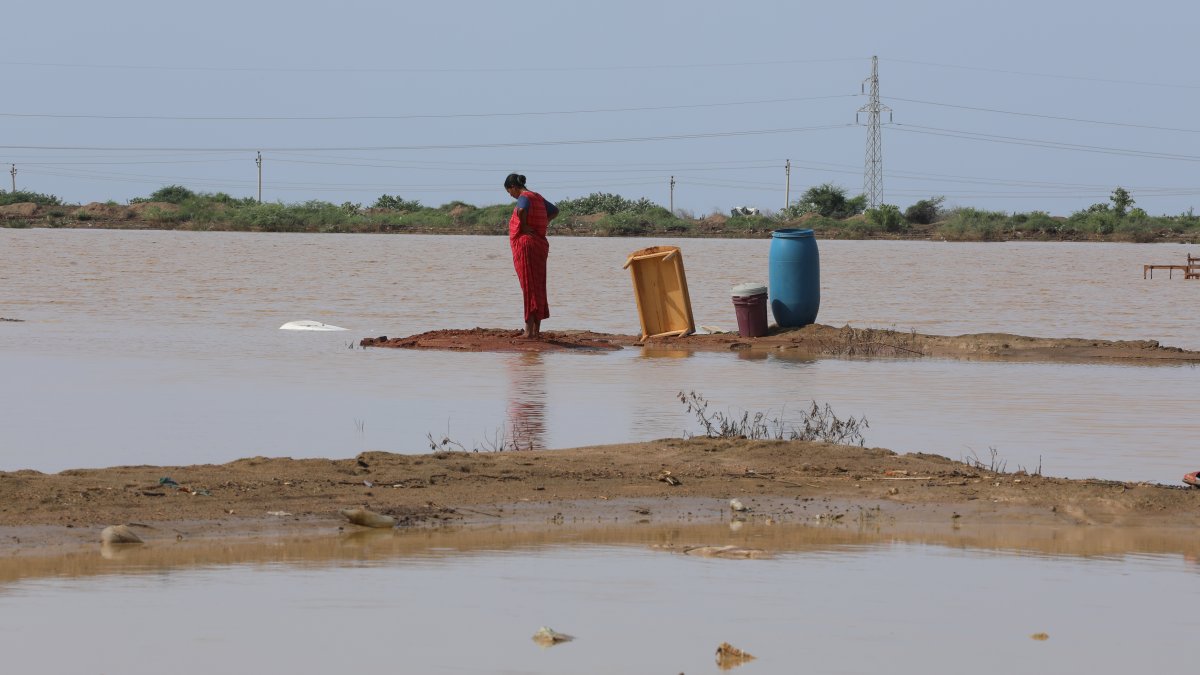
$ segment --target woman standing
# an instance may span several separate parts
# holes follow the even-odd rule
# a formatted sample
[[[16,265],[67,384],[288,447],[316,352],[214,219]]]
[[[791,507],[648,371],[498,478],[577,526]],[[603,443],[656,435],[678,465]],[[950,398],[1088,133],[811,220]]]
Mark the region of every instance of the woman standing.
[[[525,330],[523,337],[537,339],[541,337],[540,322],[550,316],[546,288],[546,272],[549,244],[546,236],[548,225],[558,214],[558,208],[539,194],[526,188],[526,176],[512,173],[505,178],[504,188],[517,202],[509,222],[509,234],[515,269],[521,285],[524,303]]]

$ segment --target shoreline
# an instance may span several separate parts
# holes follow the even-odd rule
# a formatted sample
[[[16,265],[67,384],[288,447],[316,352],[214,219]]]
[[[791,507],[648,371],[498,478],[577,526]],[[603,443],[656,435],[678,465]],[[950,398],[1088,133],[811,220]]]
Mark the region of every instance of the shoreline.
[[[1191,542],[1200,520],[1200,490],[1179,486],[1087,479],[1053,478],[1023,471],[1007,472],[926,453],[897,454],[888,450],[812,442],[693,438],[543,451],[437,452],[419,455],[367,452],[345,460],[250,457],[221,465],[108,467],[47,474],[27,470],[0,473],[0,554],[20,559],[100,547],[100,531],[108,525],[133,523],[148,549],[189,542],[274,541],[366,531],[338,515],[340,509],[362,507],[394,517],[400,525],[381,532],[440,531],[506,528],[535,533],[571,527],[588,529],[639,524],[726,525],[736,518],[756,527],[813,526],[912,537],[951,532],[955,539],[978,528],[1012,530],[1011,541],[1090,540],[1101,531],[1105,540],[1174,542],[1166,550],[1200,554]],[[729,500],[738,499],[747,510],[732,512]]]
[[[766,337],[745,338],[733,333],[695,333],[684,336],[640,338],[636,336],[575,330],[545,331],[542,341],[520,338],[520,331],[485,328],[437,330],[399,338],[384,336],[360,339],[360,347],[477,352],[611,351],[629,348],[685,352],[734,352],[747,358],[772,354],[802,358],[934,358],[1001,361],[1039,361],[1069,363],[1130,362],[1141,365],[1160,364],[1200,363],[1200,351],[1163,346],[1156,340],[1098,340],[1079,338],[1040,338],[1001,333],[987,333],[944,336],[889,330],[813,324],[800,328],[780,329],[774,326]]]
[[[763,218],[728,226],[726,217],[696,219],[681,227],[662,227],[649,223],[632,228],[605,228],[596,226],[595,216],[577,216],[555,222],[551,237],[618,238],[622,237],[684,239],[770,239],[774,230],[786,228],[812,228],[818,240],[920,241],[966,243],[1061,242],[1070,243],[1154,243],[1200,245],[1200,233],[1166,229],[1150,232],[1114,232],[1107,234],[1079,231],[1052,234],[1036,232],[993,230],[941,232],[938,223],[911,226],[908,231],[899,232],[851,227],[823,227],[803,219],[789,221],[773,221]],[[405,234],[446,235],[507,236],[507,225],[502,219],[494,223],[466,223],[446,225],[413,223],[395,224],[361,224],[315,227],[301,223],[268,227],[246,227],[227,222],[159,221],[142,218],[143,209],[99,203],[43,207],[0,214],[0,229],[59,229],[159,231],[401,235]],[[162,203],[139,204],[161,210],[175,205]],[[861,225],[864,221],[859,217],[844,222]]]

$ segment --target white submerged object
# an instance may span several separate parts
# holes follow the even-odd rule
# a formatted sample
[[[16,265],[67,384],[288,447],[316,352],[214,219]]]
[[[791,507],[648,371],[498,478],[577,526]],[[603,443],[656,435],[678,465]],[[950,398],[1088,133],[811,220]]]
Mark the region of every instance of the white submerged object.
[[[311,320],[301,320],[286,323],[280,326],[280,330],[295,330],[318,331],[344,331],[348,329]]]

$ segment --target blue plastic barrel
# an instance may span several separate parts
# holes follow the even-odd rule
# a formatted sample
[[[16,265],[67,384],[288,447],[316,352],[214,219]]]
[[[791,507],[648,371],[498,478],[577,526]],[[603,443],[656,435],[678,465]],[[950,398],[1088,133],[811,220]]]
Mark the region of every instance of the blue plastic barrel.
[[[798,327],[814,323],[818,314],[820,299],[819,255],[816,241],[812,229],[783,229],[773,231],[769,254],[769,284],[770,308],[777,325],[782,328]]]

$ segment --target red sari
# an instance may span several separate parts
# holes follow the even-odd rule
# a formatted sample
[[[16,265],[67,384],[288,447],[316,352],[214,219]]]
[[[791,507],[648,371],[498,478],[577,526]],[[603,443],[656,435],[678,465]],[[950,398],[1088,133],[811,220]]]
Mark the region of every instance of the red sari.
[[[545,319],[550,317],[546,287],[546,274],[549,245],[546,235],[549,222],[544,198],[538,193],[526,190],[520,194],[530,200],[525,216],[526,225],[533,230],[532,234],[521,234],[517,207],[515,207],[509,222],[509,234],[515,270],[520,281],[524,302],[524,316],[526,322]]]

